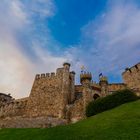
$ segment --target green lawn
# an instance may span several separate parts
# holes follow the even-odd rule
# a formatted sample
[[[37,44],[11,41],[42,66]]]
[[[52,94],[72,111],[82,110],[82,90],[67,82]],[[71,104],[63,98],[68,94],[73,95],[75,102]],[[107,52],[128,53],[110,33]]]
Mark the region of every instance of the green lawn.
[[[121,106],[116,108],[109,111],[104,112],[83,121],[79,122],[78,123],[66,126],[60,126],[52,128],[46,129],[1,129],[0,132],[0,140],[140,140],[140,100],[133,102],[122,105]]]

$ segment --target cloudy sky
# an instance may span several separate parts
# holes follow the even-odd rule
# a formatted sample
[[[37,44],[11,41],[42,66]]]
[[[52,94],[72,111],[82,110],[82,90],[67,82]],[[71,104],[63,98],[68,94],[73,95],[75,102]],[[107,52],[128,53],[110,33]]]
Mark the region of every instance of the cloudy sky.
[[[84,0],[18,0],[1,0],[0,5],[0,92],[11,93],[16,98],[28,96],[36,73],[48,72],[55,71],[56,68],[61,66],[64,61],[72,62],[72,70],[75,70],[77,74],[77,84],[81,65],[85,66],[86,70],[92,72],[93,76],[93,80],[98,81],[98,74],[102,72],[104,75],[108,76],[109,82],[122,82],[121,74],[124,68],[131,66],[140,61],[140,1],[138,0]]]

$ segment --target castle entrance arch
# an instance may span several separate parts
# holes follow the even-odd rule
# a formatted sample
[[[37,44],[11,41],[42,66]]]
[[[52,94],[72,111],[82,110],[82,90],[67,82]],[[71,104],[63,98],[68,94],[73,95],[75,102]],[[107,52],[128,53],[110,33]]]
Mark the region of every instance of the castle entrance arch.
[[[94,94],[93,97],[94,101],[95,100],[100,97],[98,94]]]

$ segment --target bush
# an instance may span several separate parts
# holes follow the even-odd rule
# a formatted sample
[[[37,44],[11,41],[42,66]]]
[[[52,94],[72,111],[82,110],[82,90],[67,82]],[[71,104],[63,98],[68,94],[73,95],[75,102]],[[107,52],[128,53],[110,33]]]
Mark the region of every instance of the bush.
[[[138,95],[137,97],[136,94],[131,91],[127,89],[124,90],[118,91],[117,91],[112,94],[105,97],[99,98],[96,100],[89,103],[86,109],[86,116],[89,117],[102,112],[113,108],[125,103],[137,100],[139,99]]]

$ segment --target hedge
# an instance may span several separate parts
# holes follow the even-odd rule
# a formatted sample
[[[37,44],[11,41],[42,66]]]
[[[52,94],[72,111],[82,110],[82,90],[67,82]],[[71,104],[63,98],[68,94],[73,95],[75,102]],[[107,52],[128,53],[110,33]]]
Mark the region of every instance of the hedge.
[[[105,97],[98,98],[98,99],[89,103],[86,109],[86,116],[89,117],[97,114],[102,112],[113,108],[125,103],[137,100],[140,98],[137,96],[135,96],[137,95],[130,90],[126,89],[125,90],[117,91],[112,94]]]

